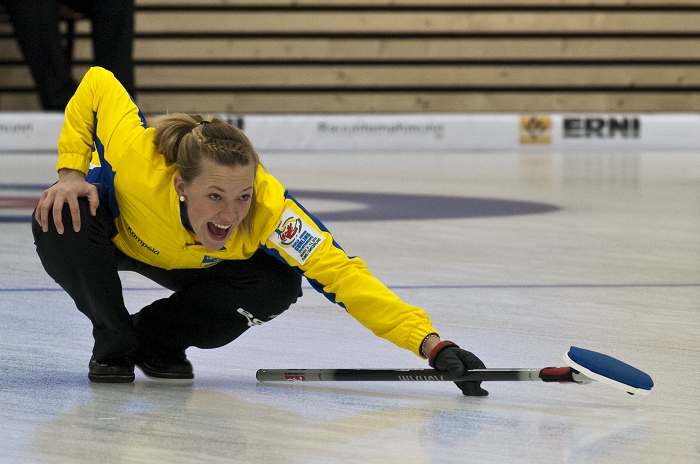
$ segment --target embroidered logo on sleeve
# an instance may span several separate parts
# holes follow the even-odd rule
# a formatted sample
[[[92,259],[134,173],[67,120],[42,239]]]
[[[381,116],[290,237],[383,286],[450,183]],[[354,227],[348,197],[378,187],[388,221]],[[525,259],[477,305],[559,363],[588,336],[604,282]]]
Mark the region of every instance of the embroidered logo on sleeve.
[[[300,263],[305,263],[308,258],[311,254],[325,238],[314,228],[289,209],[286,209],[282,216],[282,220],[277,228],[272,234],[269,239],[282,248],[292,257]]]

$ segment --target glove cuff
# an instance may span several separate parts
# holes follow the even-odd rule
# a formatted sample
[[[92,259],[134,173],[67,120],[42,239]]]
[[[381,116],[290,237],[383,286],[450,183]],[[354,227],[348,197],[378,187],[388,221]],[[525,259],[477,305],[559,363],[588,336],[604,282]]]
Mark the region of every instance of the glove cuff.
[[[435,360],[442,350],[450,347],[454,347],[459,348],[459,346],[453,342],[449,340],[443,340],[434,347],[429,356],[428,362],[431,367],[435,368],[434,363]]]

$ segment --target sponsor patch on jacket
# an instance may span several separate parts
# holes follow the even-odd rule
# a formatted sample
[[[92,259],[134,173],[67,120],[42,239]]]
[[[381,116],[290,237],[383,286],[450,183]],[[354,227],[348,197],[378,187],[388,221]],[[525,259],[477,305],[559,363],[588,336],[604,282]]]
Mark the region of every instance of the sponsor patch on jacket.
[[[290,209],[286,209],[282,215],[282,219],[279,225],[269,238],[269,240],[281,247],[292,257],[300,263],[305,263],[308,258],[311,254],[325,238],[319,232]]]

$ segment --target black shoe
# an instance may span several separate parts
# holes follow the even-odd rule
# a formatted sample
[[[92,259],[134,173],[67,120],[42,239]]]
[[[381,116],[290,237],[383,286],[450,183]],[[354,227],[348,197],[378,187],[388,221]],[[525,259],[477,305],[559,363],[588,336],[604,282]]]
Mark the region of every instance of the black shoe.
[[[95,360],[94,355],[90,360],[88,377],[90,381],[104,383],[126,383],[133,382],[135,377],[134,372],[134,361],[129,357],[125,357],[112,360],[102,363]]]
[[[138,357],[135,364],[149,378],[160,380],[190,380],[194,378],[193,369],[192,365],[186,357],[184,350],[173,353],[161,354],[150,356],[142,355]]]

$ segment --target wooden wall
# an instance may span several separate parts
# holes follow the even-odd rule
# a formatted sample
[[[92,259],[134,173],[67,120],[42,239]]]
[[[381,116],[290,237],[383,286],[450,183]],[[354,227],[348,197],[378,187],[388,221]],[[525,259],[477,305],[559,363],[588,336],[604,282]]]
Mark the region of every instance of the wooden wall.
[[[137,0],[135,44],[137,99],[144,112],[186,111],[252,113],[417,112],[562,112],[570,111],[639,112],[692,112],[700,109],[700,1],[636,0],[529,0],[525,1],[475,0]],[[0,22],[0,110],[39,110],[30,74],[12,36],[11,26]],[[78,23],[74,72],[77,78],[88,68],[91,56],[88,21]]]

